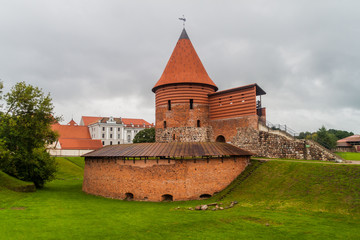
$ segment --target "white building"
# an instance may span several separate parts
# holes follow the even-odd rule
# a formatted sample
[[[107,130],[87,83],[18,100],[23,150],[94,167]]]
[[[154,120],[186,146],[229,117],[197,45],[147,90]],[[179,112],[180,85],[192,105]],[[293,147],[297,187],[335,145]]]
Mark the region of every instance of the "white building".
[[[97,139],[101,140],[103,145],[110,145],[125,144],[132,143],[135,136],[138,132],[146,128],[154,127],[153,125],[142,119],[119,118],[109,117],[93,117],[83,116],[81,120],[80,125],[84,126],[88,126],[90,135],[92,139]]]

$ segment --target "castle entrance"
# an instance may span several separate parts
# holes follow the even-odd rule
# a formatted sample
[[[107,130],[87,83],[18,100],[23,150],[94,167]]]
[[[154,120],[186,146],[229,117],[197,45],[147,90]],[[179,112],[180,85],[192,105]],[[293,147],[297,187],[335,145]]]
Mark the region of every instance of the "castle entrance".
[[[225,142],[225,137],[223,135],[219,135],[216,139],[216,142],[224,142],[225,144],[226,140]]]
[[[162,201],[173,201],[173,196],[169,194],[166,194],[162,195]]]
[[[125,196],[125,200],[129,200],[127,201],[133,200],[134,196],[133,193],[126,193]]]

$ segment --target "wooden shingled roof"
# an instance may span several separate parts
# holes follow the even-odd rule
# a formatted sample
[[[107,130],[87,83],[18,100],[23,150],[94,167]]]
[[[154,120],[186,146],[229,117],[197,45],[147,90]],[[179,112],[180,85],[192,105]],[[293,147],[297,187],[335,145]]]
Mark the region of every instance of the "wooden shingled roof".
[[[132,144],[110,145],[84,155],[83,156],[87,158],[108,157],[196,157],[227,156],[248,156],[253,155],[251,152],[244,150],[230,144],[217,142],[175,142],[171,143],[142,143]]]

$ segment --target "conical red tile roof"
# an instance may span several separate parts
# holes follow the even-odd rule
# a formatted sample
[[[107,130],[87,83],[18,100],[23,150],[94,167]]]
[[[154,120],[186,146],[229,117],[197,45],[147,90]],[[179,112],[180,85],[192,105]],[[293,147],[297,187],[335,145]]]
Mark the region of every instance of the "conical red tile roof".
[[[161,86],[172,84],[185,83],[193,83],[209,85],[214,87],[215,91],[218,89],[214,82],[210,78],[207,73],[192,44],[184,28],[183,30],[173,52],[168,62],[162,75],[152,90],[154,92]]]

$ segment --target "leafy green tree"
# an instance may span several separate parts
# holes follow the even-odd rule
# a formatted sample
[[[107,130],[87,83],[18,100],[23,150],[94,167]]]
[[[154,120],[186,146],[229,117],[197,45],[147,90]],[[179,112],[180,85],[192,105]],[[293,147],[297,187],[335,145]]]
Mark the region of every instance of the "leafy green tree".
[[[311,137],[312,133],[307,131],[305,132],[300,132],[298,136],[296,137],[299,139],[309,139],[307,138]]]
[[[315,136],[313,136],[313,140],[317,141],[320,144],[329,149],[332,149],[336,147],[336,143],[337,139],[335,135],[331,133],[328,132],[324,126],[323,126],[317,131]]]
[[[44,183],[53,179],[56,171],[56,163],[54,158],[50,157],[46,150],[47,144],[56,140],[57,134],[51,130],[51,126],[57,119],[53,117],[53,106],[51,100],[50,95],[44,95],[41,89],[25,84],[25,82],[19,82],[8,93],[4,95],[5,105],[5,110],[1,117],[0,124],[0,146],[5,150],[4,154],[0,155],[0,168],[7,173],[22,180],[34,182],[35,186],[39,188],[43,187]]]
[[[341,139],[354,135],[354,133],[353,132],[343,131],[344,130],[329,129],[328,132],[335,135],[337,139],[337,140]]]
[[[155,128],[150,128],[142,130],[141,131],[137,133],[133,140],[133,143],[140,143],[151,142],[155,142]]]

